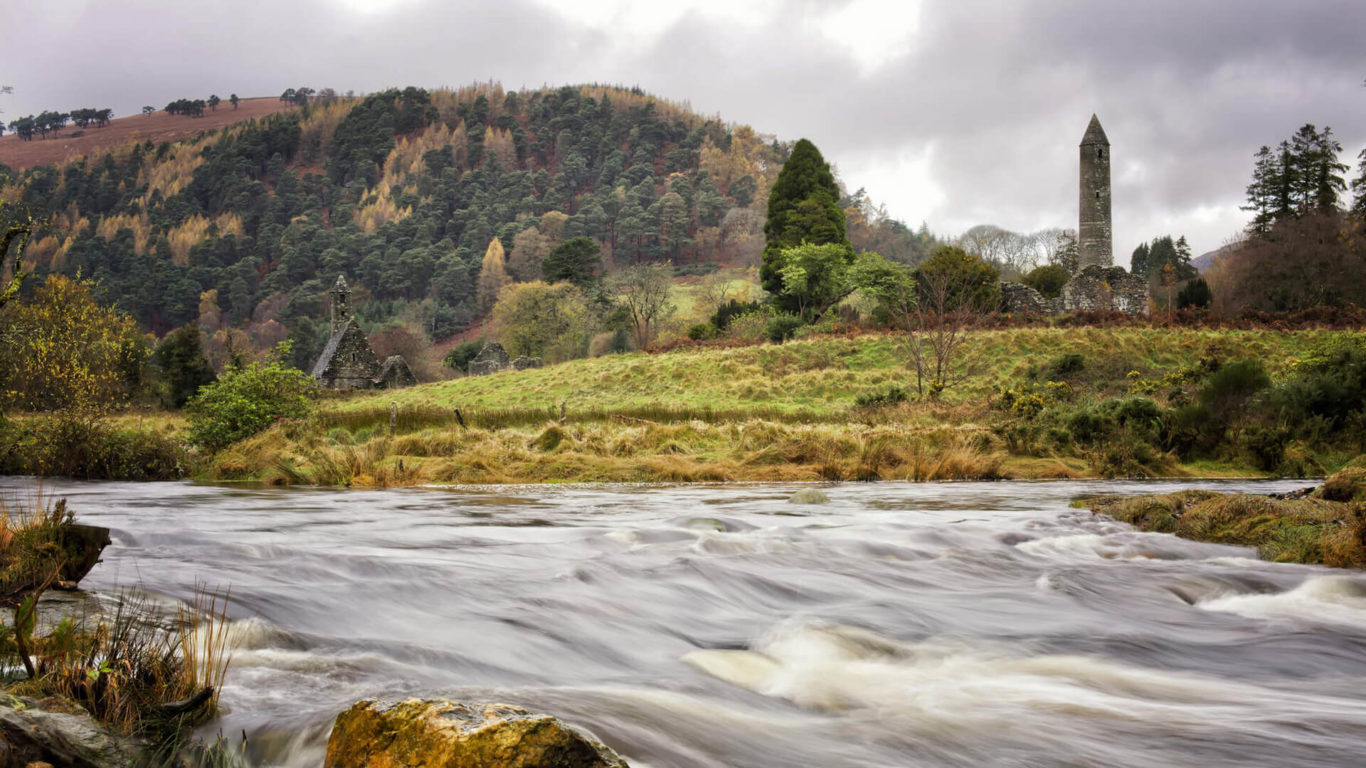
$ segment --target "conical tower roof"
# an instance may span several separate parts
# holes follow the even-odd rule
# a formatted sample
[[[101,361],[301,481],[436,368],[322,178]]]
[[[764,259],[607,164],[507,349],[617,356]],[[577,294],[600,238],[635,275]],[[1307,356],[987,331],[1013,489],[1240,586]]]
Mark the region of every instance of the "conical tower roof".
[[[1081,142],[1081,146],[1094,145],[1100,145],[1109,146],[1109,142],[1097,116],[1093,114],[1086,131]]]
[[[333,293],[350,293],[349,288],[344,278],[344,276],[339,274],[336,282],[332,290]]]

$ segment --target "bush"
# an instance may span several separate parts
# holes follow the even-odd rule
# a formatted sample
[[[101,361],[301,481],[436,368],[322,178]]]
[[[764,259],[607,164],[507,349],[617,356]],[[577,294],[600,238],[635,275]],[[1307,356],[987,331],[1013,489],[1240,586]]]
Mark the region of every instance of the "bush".
[[[1272,404],[1286,422],[1297,425],[1302,432],[1310,424],[1323,424],[1329,432],[1337,432],[1360,420],[1361,415],[1366,409],[1366,342],[1358,338],[1341,339],[1316,351],[1295,367],[1295,375],[1272,394]]]
[[[1212,302],[1212,293],[1207,282],[1201,277],[1197,277],[1186,284],[1177,295],[1177,309],[1193,308],[1208,309]]]
[[[1256,360],[1245,360],[1225,365],[1210,374],[1200,393],[1200,401],[1213,412],[1216,417],[1222,419],[1242,408],[1249,398],[1270,386],[1270,378],[1261,362]]]
[[[709,323],[700,323],[690,326],[687,332],[688,338],[695,341],[716,339],[720,336],[720,331],[716,326]]]
[[[470,340],[461,342],[449,351],[443,359],[443,364],[462,373],[468,373],[468,364],[483,350],[484,340]]]
[[[214,452],[262,431],[281,419],[294,419],[306,417],[312,412],[319,388],[310,376],[281,362],[290,353],[287,341],[277,348],[274,358],[265,363],[256,362],[244,367],[230,369],[215,383],[205,387],[187,405],[190,421],[189,441]]]
[[[796,315],[787,313],[781,313],[769,318],[765,330],[767,338],[774,343],[782,343],[792,338],[803,324],[802,319]]]
[[[1035,290],[1047,299],[1054,299],[1061,295],[1063,288],[1071,277],[1067,269],[1059,265],[1041,265],[1022,277],[1020,282]]]
[[[17,475],[59,476],[90,480],[123,480],[138,481],[178,479],[186,474],[188,461],[184,446],[174,438],[151,430],[114,429],[102,419],[88,417],[72,412],[60,412],[53,415],[0,424],[0,474]]]
[[[762,310],[759,302],[741,302],[731,299],[719,306],[711,319],[711,324],[721,331],[727,331],[733,318]]]
[[[862,393],[855,397],[855,407],[862,409],[875,409],[907,402],[908,395],[905,389],[899,386],[893,385],[888,390]]]
[[[1085,367],[1085,357],[1078,353],[1066,353],[1049,361],[1045,368],[1045,376],[1051,380],[1059,380],[1070,374],[1081,372]]]

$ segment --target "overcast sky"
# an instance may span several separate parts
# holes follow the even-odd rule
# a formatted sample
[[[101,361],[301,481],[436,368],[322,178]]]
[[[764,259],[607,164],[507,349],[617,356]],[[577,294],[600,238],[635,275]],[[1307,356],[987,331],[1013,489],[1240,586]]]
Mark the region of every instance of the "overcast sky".
[[[1354,0],[1124,0],[1117,2],[986,0],[672,0],[641,2],[622,0],[0,0],[0,82],[15,89],[0,100],[6,119],[47,109],[109,106],[122,116],[187,95],[275,95],[298,84],[365,92],[396,85],[455,86],[493,78],[509,89],[593,81],[631,85],[790,141],[805,136],[816,143],[850,189],[863,187],[895,217],[948,235],[985,222],[1021,231],[1076,224],[1078,144],[1091,114],[1098,113],[1113,146],[1115,254],[1122,264],[1137,243],[1165,233],[1186,234],[1197,254],[1217,247],[1244,225],[1241,201],[1257,147],[1280,142],[1305,122],[1332,126],[1353,169],[1366,140],[1366,1]]]

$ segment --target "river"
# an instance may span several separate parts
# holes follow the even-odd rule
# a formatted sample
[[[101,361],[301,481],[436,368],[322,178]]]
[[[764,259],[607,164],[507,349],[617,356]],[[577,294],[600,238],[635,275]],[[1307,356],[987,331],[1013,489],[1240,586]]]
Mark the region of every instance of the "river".
[[[80,521],[112,528],[113,544],[81,587],[100,597],[134,586],[166,600],[188,600],[198,583],[229,588],[236,650],[223,693],[222,731],[259,766],[319,767],[332,717],[359,698],[423,695],[508,702],[556,713],[602,738],[638,768],[913,766],[1357,766],[1366,763],[1366,579],[1362,574],[1257,561],[1252,551],[1143,533],[1067,506],[1081,493],[1140,493],[1194,486],[1267,492],[1303,487],[1304,482],[843,484],[821,487],[831,501],[818,507],[789,504],[793,485],[557,486],[367,491],[226,488],[182,483],[49,483],[43,492],[68,498]],[[12,493],[32,484],[8,477],[0,486]]]

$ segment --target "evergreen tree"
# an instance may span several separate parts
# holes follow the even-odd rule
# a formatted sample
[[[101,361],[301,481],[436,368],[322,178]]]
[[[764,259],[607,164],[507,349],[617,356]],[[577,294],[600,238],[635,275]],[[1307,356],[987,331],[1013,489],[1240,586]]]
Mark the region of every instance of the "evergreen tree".
[[[217,379],[203,351],[199,328],[192,323],[169,333],[156,348],[152,358],[165,383],[167,401],[175,408],[180,408],[204,386]]]
[[[1130,272],[1135,275],[1147,277],[1149,270],[1149,263],[1150,247],[1145,241],[1139,245],[1133,252],[1131,256],[1131,263]]]
[[[499,239],[495,237],[490,243],[483,258],[476,288],[476,301],[481,314],[485,314],[494,306],[503,287],[509,284],[511,280],[506,271],[504,250]]]
[[[838,205],[839,191],[832,172],[819,151],[810,141],[803,139],[797,142],[778,175],[769,197],[767,218],[764,227],[766,241],[760,275],[763,288],[775,296],[784,309],[796,310],[796,299],[784,298],[784,286],[781,274],[782,251],[807,243],[813,245],[832,244],[844,246],[848,251],[846,262],[853,262],[853,252],[846,235],[845,213]]]
[[[595,282],[597,271],[601,264],[600,247],[591,237],[580,236],[569,239],[552,250],[541,264],[542,274],[547,283],[568,282],[584,289]]]
[[[1354,202],[1351,210],[1358,219],[1366,222],[1366,148],[1359,155],[1358,177],[1352,183],[1352,188],[1354,195]]]

